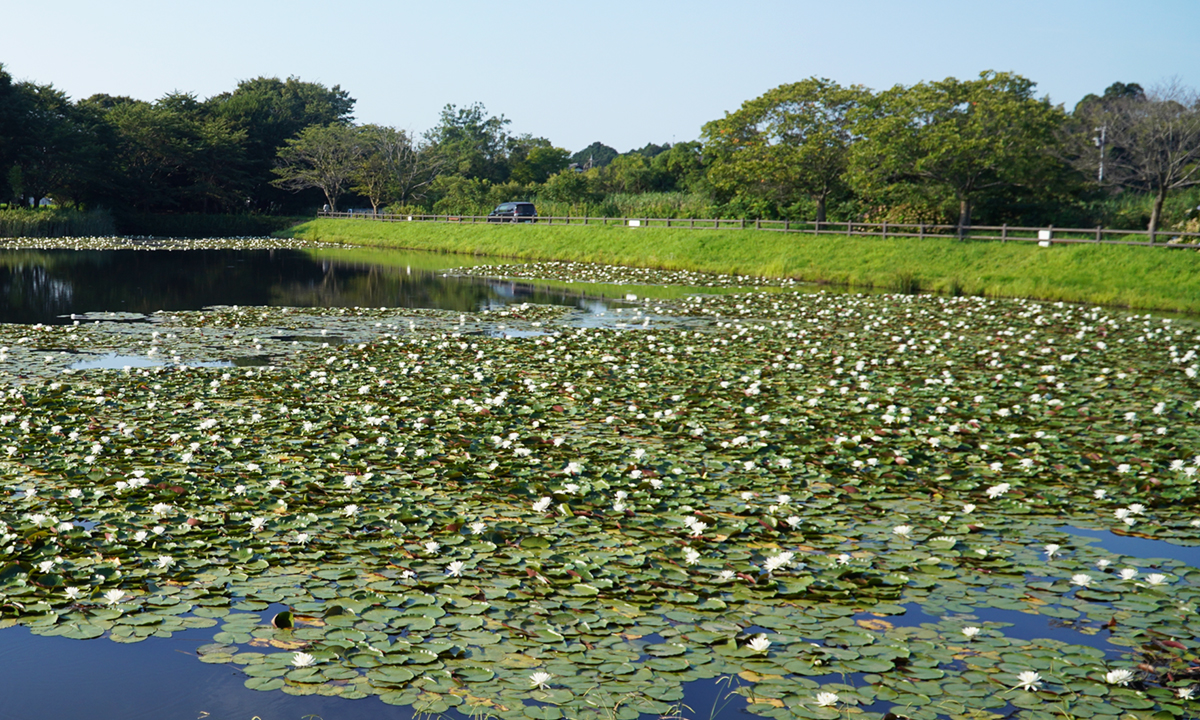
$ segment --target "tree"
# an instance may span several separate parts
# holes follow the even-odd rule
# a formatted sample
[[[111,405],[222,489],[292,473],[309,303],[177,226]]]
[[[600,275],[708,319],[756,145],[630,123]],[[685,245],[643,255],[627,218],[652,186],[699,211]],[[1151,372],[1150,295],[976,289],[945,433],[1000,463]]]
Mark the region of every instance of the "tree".
[[[101,119],[94,113],[71,102],[65,93],[50,85],[22,82],[13,87],[13,106],[20,113],[12,140],[11,159],[20,166],[21,194],[37,202],[43,198],[52,197],[61,202],[79,203],[87,193],[89,183],[100,170],[101,156],[105,150]]]
[[[380,204],[393,201],[402,204],[410,204],[422,200],[428,187],[438,175],[440,170],[436,155],[423,147],[414,145],[411,136],[405,131],[390,127],[366,125],[358,129],[363,141],[364,157],[361,165],[352,178],[354,184],[351,189],[367,197],[376,213]]]
[[[311,126],[302,130],[296,138],[287,140],[284,148],[279,151],[279,162],[273,172],[280,177],[271,183],[277,187],[293,191],[314,188],[322,190],[331,209],[336,212],[338,199],[345,193],[362,162],[363,152],[362,137],[356,129],[338,124]]]
[[[505,129],[510,121],[502,116],[490,117],[482,103],[475,103],[464,109],[451,104],[446,105],[441,112],[439,124],[425,133],[425,138],[432,152],[439,158],[439,164],[448,172],[468,178],[500,182],[506,180],[509,174],[508,157],[511,137]]]
[[[592,167],[604,167],[620,154],[617,150],[600,142],[596,142],[570,156],[568,161],[581,167],[587,166]]]
[[[242,168],[250,182],[248,193],[256,207],[270,207],[272,203],[286,201],[273,190],[272,173],[278,154],[288,141],[309,126],[350,125],[356,100],[338,85],[328,88],[319,83],[305,82],[293,76],[284,81],[277,78],[261,77],[240,82],[234,91],[213,96],[203,103],[211,114],[228,122],[230,127],[245,132],[245,153]]]
[[[570,169],[565,169],[549,177],[544,184],[540,192],[540,197],[553,202],[560,202],[572,204],[598,202],[603,195],[595,190],[593,180],[589,175],[594,174],[595,170],[587,173]]]
[[[1104,169],[1102,184],[1113,187],[1138,189],[1153,194],[1153,203],[1148,229],[1153,234],[1159,230],[1164,202],[1169,191],[1200,184],[1200,95],[1194,90],[1173,83],[1142,92],[1140,86],[1132,85],[1138,92],[1106,92],[1104,98],[1076,110],[1080,121],[1075,123],[1075,147],[1084,146],[1075,155],[1075,166],[1099,178],[1098,166],[1102,161]],[[1098,150],[1086,148],[1086,142],[1099,134],[1103,132],[1103,144]]]
[[[843,87],[827,79],[811,79],[780,86],[753,100],[745,102],[736,112],[706,124],[703,129],[705,152],[712,155],[707,175],[718,190],[729,195],[765,199],[781,210],[803,197],[809,197],[817,203],[817,222],[825,221],[827,199],[840,187],[849,161],[849,149],[853,138],[850,115],[869,94],[859,86]]]
[[[976,80],[961,81],[954,78],[907,87],[899,86],[878,94],[873,101],[856,112],[855,132],[860,135],[852,154],[852,178],[860,191],[868,194],[886,192],[889,185],[916,183],[937,194],[951,195],[959,206],[958,223],[961,232],[971,224],[972,202],[982,193],[994,188],[1014,185],[1035,186],[1053,171],[1056,161],[1047,150],[1053,145],[1055,132],[1065,118],[1062,109],[1032,95],[1035,83],[1015,74],[986,71]]]
[[[567,167],[569,153],[564,149],[552,147],[549,141],[542,138],[532,138],[526,137],[518,138],[511,156],[511,179],[523,184],[546,182],[549,177]]]
[[[706,175],[707,167],[701,142],[691,141],[673,144],[665,152],[655,155],[652,164],[657,171],[664,176],[671,189],[693,192],[706,192],[710,190]]]

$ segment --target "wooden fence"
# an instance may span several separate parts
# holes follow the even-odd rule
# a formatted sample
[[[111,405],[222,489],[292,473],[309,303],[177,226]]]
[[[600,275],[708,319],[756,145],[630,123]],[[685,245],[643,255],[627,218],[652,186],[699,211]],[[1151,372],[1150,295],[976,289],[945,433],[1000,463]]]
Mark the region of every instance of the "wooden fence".
[[[702,229],[749,229],[777,232],[866,236],[886,239],[892,237],[949,237],[977,240],[1051,243],[1093,243],[1188,248],[1200,243],[1200,233],[1092,228],[1023,227],[1006,225],[961,227],[956,225],[771,220],[721,219],[565,216],[561,217],[542,216],[534,218],[517,218],[516,222],[555,225],[611,225],[633,227],[656,227]],[[481,223],[490,222],[513,222],[515,218],[462,215],[393,215],[359,211],[347,212],[322,212],[318,216],[324,218],[344,218],[389,222]]]

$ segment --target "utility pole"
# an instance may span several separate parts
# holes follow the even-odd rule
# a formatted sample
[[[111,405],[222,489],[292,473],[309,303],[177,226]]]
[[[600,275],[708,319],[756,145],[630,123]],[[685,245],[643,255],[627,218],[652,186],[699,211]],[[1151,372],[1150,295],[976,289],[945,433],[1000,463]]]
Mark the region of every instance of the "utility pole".
[[[1100,155],[1098,177],[1098,182],[1102,183],[1104,179],[1104,165],[1105,153],[1106,131],[1106,124],[1093,129],[1101,134],[1093,138],[1094,143],[1098,146]]]

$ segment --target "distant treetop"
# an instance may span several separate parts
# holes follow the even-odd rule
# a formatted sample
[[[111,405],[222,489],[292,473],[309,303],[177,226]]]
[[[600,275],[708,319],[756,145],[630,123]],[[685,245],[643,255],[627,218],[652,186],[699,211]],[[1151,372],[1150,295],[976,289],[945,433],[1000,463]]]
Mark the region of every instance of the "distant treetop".
[[[607,165],[620,154],[613,148],[597,141],[569,157],[569,163],[575,163],[581,166],[589,162],[590,158],[593,167],[602,167]]]

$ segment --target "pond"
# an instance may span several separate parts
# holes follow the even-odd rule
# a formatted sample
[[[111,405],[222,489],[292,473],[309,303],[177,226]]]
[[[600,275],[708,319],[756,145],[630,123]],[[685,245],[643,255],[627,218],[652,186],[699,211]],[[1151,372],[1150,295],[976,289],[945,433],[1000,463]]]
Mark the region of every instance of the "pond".
[[[14,254],[3,264],[8,308],[27,321],[0,327],[0,553],[0,673],[18,680],[0,701],[0,717],[63,715],[93,699],[98,715],[129,717],[402,717],[603,718],[864,717],[1041,716],[1050,701],[1085,716],[1193,713],[1200,597],[1198,329],[1177,319],[1032,301],[825,293],[753,279],[557,264],[448,270],[461,259],[321,249],[179,252],[195,273],[170,268],[167,251],[55,255],[39,266]]]

